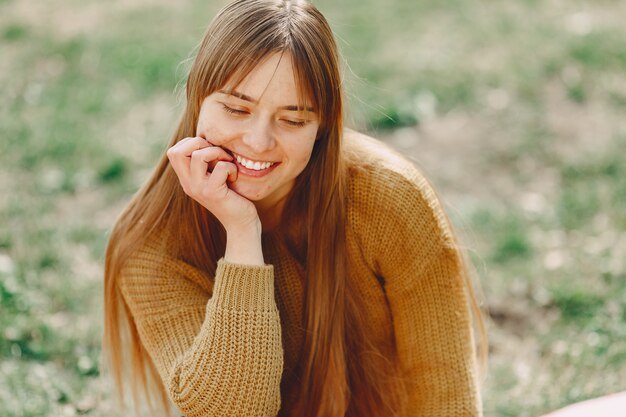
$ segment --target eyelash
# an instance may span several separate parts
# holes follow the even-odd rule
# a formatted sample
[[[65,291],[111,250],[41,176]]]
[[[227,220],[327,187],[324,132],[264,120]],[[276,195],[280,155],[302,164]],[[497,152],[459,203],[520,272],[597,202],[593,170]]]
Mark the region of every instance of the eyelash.
[[[246,111],[234,109],[230,107],[223,104],[222,105],[224,110],[228,113],[235,115],[242,115],[247,113]],[[289,125],[295,127],[302,127],[308,122],[306,121],[302,121],[298,122],[291,120],[285,119],[281,119]]]
[[[227,112],[232,114],[241,115],[247,113],[246,111],[245,111],[234,109],[223,104],[223,109]]]
[[[286,123],[292,126],[297,127],[302,127],[307,123],[306,121],[302,121],[298,122],[286,119],[283,119]]]

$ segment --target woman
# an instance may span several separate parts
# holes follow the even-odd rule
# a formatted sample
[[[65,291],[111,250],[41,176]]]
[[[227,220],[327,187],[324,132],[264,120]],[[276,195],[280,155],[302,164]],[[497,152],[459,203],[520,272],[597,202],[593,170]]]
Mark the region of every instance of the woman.
[[[223,9],[209,26],[186,81],[187,102],[180,123],[154,173],[120,217],[110,238],[105,267],[105,345],[120,392],[125,369],[129,369],[134,388],[154,386],[166,410],[169,399],[185,416],[480,416],[471,315],[476,305],[452,231],[433,191],[415,167],[372,138],[343,129],[343,101],[336,46],[326,19],[310,4],[300,1],[237,0]],[[122,339],[126,323],[129,340]]]

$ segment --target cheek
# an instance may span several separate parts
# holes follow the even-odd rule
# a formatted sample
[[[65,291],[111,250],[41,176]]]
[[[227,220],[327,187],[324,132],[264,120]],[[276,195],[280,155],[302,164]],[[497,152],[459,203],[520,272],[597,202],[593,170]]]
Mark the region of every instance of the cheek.
[[[291,140],[282,142],[281,147],[284,153],[292,166],[296,166],[302,170],[307,164],[310,158],[311,154],[311,149],[307,146],[306,141],[299,138],[291,138]],[[302,145],[304,142],[304,146]]]
[[[299,165],[303,168],[307,165],[310,159],[311,154],[309,153],[305,153],[301,155],[300,156],[298,159]]]
[[[223,144],[229,141],[232,137],[233,133],[229,132],[227,128],[221,127],[219,123],[212,123],[205,119],[198,122],[196,135],[203,137],[213,144],[218,146]]]
[[[223,116],[211,101],[207,97],[201,108],[196,129],[196,135],[203,137],[213,144],[219,146],[231,140],[238,133],[225,121]]]
[[[211,143],[215,145],[220,145],[226,141],[225,135],[226,136],[224,132],[216,126],[208,126],[203,132],[204,137]]]
[[[313,148],[314,142],[314,140],[311,140],[309,146],[295,150],[297,154],[296,158],[295,158],[302,167],[306,166],[310,160]]]

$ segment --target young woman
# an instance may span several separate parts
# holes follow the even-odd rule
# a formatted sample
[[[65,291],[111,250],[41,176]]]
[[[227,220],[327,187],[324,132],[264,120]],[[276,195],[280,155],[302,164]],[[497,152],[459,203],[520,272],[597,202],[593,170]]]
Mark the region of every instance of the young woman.
[[[187,417],[204,416],[477,416],[481,414],[472,326],[472,310],[482,326],[463,260],[447,218],[431,187],[415,167],[378,141],[343,128],[343,99],[336,46],[328,23],[315,7],[303,1],[266,0],[237,0],[223,9],[211,23],[196,56],[186,84],[187,101],[180,123],[155,171],[117,221],[108,246],[105,271],[105,348],[121,393],[125,371],[129,371],[136,401],[137,387],[158,392],[164,411],[171,403]]]

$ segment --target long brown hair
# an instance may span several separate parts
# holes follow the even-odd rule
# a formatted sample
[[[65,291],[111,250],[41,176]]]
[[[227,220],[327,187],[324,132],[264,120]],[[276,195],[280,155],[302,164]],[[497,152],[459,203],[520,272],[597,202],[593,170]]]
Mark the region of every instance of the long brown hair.
[[[168,147],[186,137],[194,135],[203,98],[226,85],[237,86],[262,58],[274,53],[290,53],[301,99],[308,98],[319,113],[320,125],[310,161],[298,178],[284,208],[279,231],[282,238],[303,266],[305,291],[303,325],[306,330],[297,381],[284,381],[281,385],[282,413],[304,417],[383,416],[401,415],[404,395],[395,352],[387,346],[377,346],[371,338],[362,313],[364,300],[350,287],[348,258],[345,251],[347,164],[342,155],[343,99],[337,49],[332,32],[326,20],[314,6],[304,1],[258,0],[236,0],[221,10],[209,26],[200,45],[186,83],[186,106]],[[182,191],[176,176],[164,154],[149,179],[137,193],[116,222],[109,241],[105,262],[105,327],[103,345],[123,404],[123,366],[129,360],[133,396],[136,404],[141,387],[151,405],[150,390],[156,391],[166,410],[168,402],[166,390],[139,338],[134,320],[119,292],[117,282],[123,263],[153,231],[176,230],[177,237],[169,247],[174,255],[214,276],[217,261],[224,253],[226,236],[222,226],[211,214]]]

